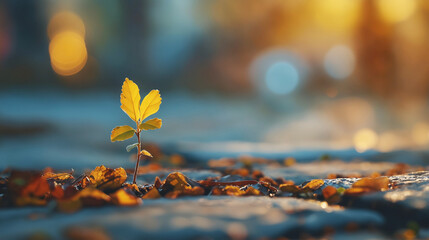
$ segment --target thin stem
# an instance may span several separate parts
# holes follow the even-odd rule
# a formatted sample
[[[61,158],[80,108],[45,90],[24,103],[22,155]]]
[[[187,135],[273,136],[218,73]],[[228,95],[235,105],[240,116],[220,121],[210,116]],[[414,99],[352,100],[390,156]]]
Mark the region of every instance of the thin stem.
[[[137,159],[134,173],[133,180],[133,184],[136,184],[136,178],[138,170],[140,158],[141,147],[140,136],[140,129],[138,128],[138,124],[137,122],[137,127],[136,134],[138,142],[137,149],[138,153],[137,151]]]

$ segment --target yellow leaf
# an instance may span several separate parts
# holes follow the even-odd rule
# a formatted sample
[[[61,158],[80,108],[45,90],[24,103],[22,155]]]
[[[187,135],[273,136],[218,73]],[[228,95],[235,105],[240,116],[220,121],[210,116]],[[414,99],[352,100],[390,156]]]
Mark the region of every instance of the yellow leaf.
[[[88,178],[83,180],[82,184],[84,187],[91,186],[95,187],[101,190],[115,190],[121,186],[126,181],[127,177],[126,171],[122,168],[118,168],[114,169],[108,168],[102,165],[97,167],[89,174]]]
[[[131,127],[126,125],[124,126],[119,126],[114,128],[111,133],[111,141],[113,142],[118,141],[122,141],[126,140],[134,136],[135,130]]]
[[[141,204],[141,199],[136,197],[136,196],[128,191],[127,191],[122,188],[121,188],[114,193],[110,195],[113,203],[116,205],[123,206],[133,206]]]
[[[162,99],[160,95],[159,90],[153,90],[147,95],[146,95],[141,104],[140,109],[141,116],[140,120],[142,121],[151,115],[157,112],[159,109]]]
[[[122,86],[122,92],[120,96],[121,105],[121,109],[133,120],[136,122],[139,121],[140,115],[139,105],[141,99],[138,86],[132,81],[127,78],[126,78]]]
[[[153,118],[155,119],[151,119],[145,122],[140,124],[139,127],[140,130],[153,130],[161,128],[162,124],[162,120],[158,118]]]
[[[141,149],[140,155],[147,156],[147,157],[151,157],[152,158],[153,157],[148,151],[143,149],[142,151]]]

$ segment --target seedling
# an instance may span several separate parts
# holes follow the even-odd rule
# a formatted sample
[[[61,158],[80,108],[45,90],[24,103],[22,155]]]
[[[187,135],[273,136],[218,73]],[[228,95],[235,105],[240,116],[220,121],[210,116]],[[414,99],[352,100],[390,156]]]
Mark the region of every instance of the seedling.
[[[131,144],[125,148],[128,152],[137,147],[137,159],[133,179],[133,184],[135,184],[139,164],[141,157],[152,157],[152,155],[147,151],[141,148],[141,138],[140,133],[144,130],[153,130],[161,128],[162,124],[162,120],[158,118],[155,118],[142,122],[148,117],[156,113],[159,109],[162,99],[158,90],[153,90],[145,96],[141,103],[140,102],[141,98],[138,86],[132,81],[126,78],[122,86],[122,92],[120,96],[121,108],[136,124],[136,129],[135,129],[128,125],[115,127],[111,133],[111,142],[119,141],[123,141],[133,137],[134,133],[137,138],[137,143]]]

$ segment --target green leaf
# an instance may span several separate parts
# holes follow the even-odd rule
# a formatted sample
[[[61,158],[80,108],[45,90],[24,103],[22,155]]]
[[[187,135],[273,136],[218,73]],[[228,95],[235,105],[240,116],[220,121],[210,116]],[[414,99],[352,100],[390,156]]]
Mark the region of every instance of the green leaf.
[[[126,147],[127,152],[129,152],[133,149],[137,147],[139,144],[140,143],[133,143],[135,144],[131,144],[127,146]]]
[[[162,120],[158,118],[153,118],[155,119],[151,119],[145,122],[140,124],[139,127],[140,130],[153,130],[161,128],[162,124]]]
[[[114,128],[111,133],[111,140],[112,142],[117,141],[122,141],[126,140],[134,136],[135,130],[131,127],[126,125],[124,126],[119,126]]]

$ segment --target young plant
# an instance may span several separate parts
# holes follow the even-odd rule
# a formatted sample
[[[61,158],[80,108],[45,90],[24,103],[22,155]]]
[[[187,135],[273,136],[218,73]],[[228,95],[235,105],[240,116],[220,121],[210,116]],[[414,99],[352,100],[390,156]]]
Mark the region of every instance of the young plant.
[[[135,184],[139,164],[141,157],[152,157],[152,155],[147,151],[141,148],[141,138],[140,133],[144,130],[153,130],[161,128],[162,124],[162,120],[158,118],[155,118],[142,122],[148,117],[156,113],[159,109],[162,99],[158,90],[153,90],[145,96],[140,104],[141,99],[138,86],[132,81],[126,78],[122,86],[122,92],[120,96],[121,108],[136,124],[136,129],[135,129],[128,125],[115,127],[111,133],[111,142],[119,141],[123,141],[133,137],[135,133],[138,142],[127,146],[126,149],[128,152],[137,147],[137,159],[133,179],[133,184]]]

